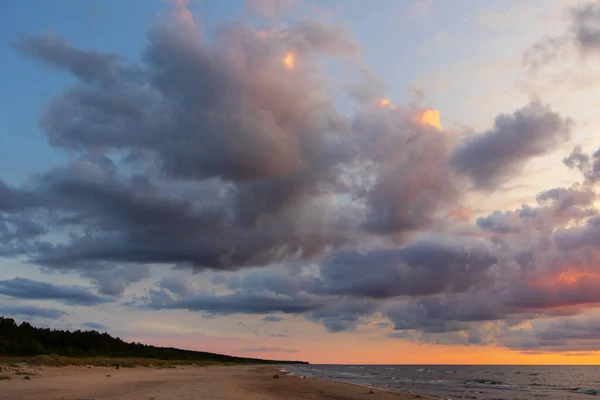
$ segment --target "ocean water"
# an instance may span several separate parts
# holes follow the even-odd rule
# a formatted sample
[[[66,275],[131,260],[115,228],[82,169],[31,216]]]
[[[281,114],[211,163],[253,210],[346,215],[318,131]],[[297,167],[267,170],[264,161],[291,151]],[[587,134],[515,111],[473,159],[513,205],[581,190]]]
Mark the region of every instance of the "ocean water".
[[[442,399],[473,399],[500,400],[545,399],[549,400],[560,399],[591,399],[595,396],[600,397],[600,366],[479,366],[425,365],[300,365],[284,367],[286,371],[296,375],[370,386],[393,391],[406,392]]]

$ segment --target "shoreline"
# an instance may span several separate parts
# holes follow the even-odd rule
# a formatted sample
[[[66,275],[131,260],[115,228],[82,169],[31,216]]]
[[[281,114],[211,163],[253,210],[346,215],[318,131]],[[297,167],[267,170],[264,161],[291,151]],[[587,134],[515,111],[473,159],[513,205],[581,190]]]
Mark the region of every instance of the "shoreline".
[[[270,365],[236,366],[209,366],[203,367],[179,366],[172,368],[116,368],[86,366],[64,367],[36,367],[20,365],[11,367],[3,367],[0,371],[0,376],[10,377],[0,380],[0,400],[73,400],[77,399],[96,400],[136,400],[140,399],[165,400],[176,398],[180,400],[266,400],[274,399],[322,400],[333,399],[364,400],[365,395],[373,396],[373,400],[408,400],[418,398],[427,399],[427,397],[348,383],[324,380],[316,378],[303,378],[279,371],[279,367]],[[276,374],[280,377],[273,379]]]
[[[292,372],[287,371],[278,369],[279,372],[285,374],[290,377],[303,380],[305,379],[321,381],[354,386],[371,390],[375,390],[381,392],[386,392],[392,394],[396,396],[400,395],[405,396],[410,399],[415,398],[429,400],[440,400],[436,397],[433,397],[417,394],[400,391],[396,391],[388,388],[383,388],[375,386],[364,384],[348,382],[340,381],[329,379],[314,377],[307,378],[301,377]]]

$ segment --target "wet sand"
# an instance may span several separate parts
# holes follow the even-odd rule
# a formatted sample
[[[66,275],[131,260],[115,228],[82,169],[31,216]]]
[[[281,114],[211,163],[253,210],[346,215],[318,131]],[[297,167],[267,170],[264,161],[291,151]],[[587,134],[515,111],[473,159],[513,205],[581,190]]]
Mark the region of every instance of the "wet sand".
[[[0,370],[0,377],[9,375],[10,379],[0,380],[0,400],[193,400],[270,400],[277,399],[320,400],[378,400],[394,399],[401,400],[420,398],[407,394],[395,393],[374,389],[372,395],[369,388],[346,384],[284,375],[271,366],[216,366],[210,367],[144,368],[123,368],[119,369],[99,367],[46,367],[34,369],[27,367]],[[280,379],[273,379],[273,374],[278,374]]]

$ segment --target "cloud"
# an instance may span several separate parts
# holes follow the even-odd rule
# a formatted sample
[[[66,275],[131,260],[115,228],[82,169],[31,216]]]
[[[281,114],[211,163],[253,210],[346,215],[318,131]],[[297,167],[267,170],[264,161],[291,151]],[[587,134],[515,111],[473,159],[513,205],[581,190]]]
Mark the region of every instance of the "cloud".
[[[486,190],[491,190],[521,171],[525,163],[531,158],[542,155],[555,149],[569,138],[572,126],[572,120],[565,118],[538,102],[533,102],[511,114],[501,114],[495,118],[494,128],[468,139],[453,152],[450,163],[459,172],[470,178],[477,189]]]
[[[13,49],[23,56],[40,60],[58,69],[62,69],[68,71],[78,78],[86,82],[100,82],[104,84],[109,84],[114,82],[120,74],[130,72],[121,64],[122,58],[118,55],[114,53],[104,53],[93,51],[82,50],[71,47],[68,42],[59,36],[51,32],[47,32],[39,36],[31,37],[21,37],[12,44]]]
[[[98,266],[92,269],[86,269],[81,273],[85,277],[91,278],[92,282],[96,285],[100,294],[110,296],[122,295],[126,289],[130,284],[139,282],[149,277],[150,272],[148,267],[139,265],[133,265],[125,267],[106,267]]]
[[[107,327],[104,325],[99,323],[93,322],[86,322],[82,324],[84,328],[89,328],[93,330],[102,331],[107,330]]]
[[[243,25],[232,25],[219,30],[215,44],[204,43],[194,32],[164,23],[150,31],[143,61],[132,75],[116,64],[115,56],[73,49],[54,37],[22,38],[16,48],[44,48],[25,54],[69,71],[80,80],[51,101],[40,123],[52,145],[85,153],[68,166],[45,173],[32,184],[33,190],[44,197],[44,208],[59,209],[59,225],[94,226],[95,234],[78,234],[65,243],[39,245],[33,261],[46,267],[62,269],[101,262],[125,264],[153,262],[187,264],[195,268],[233,268],[266,264],[286,258],[313,256],[328,246],[337,246],[349,240],[345,212],[324,201],[339,184],[335,170],[350,157],[349,148],[342,143],[347,126],[336,112],[318,78],[305,64],[315,54],[339,55],[352,54],[357,48],[341,29],[330,27],[320,22],[307,20],[290,27],[265,33]],[[143,165],[162,179],[151,179],[145,174],[133,177],[123,176],[114,160],[118,152],[124,165]],[[68,61],[55,62],[54,53],[61,51],[56,57],[88,64],[99,58],[103,67],[89,76],[83,74]],[[111,288],[104,278],[90,277],[107,293],[121,293],[127,283],[123,281]],[[291,72],[282,66],[282,58],[290,49],[297,53],[297,68]],[[172,180],[190,182],[185,194],[168,195]],[[244,54],[244,64],[236,54]]]
[[[600,180],[600,149],[590,155],[583,153],[583,152],[580,146],[576,146],[572,152],[568,156],[563,159],[563,163],[571,169],[576,169],[583,173],[586,183],[592,184]]]
[[[569,188],[554,188],[539,193],[536,197],[539,207],[524,205],[514,211],[503,211],[497,210],[485,217],[481,217],[476,220],[477,226],[484,230],[498,234],[506,234],[527,233],[534,234],[541,231],[551,232],[560,223],[565,223],[572,220],[579,220],[594,216],[597,212],[593,206],[596,196],[595,192],[588,187],[575,184]]]
[[[295,0],[245,0],[244,4],[247,9],[268,18],[275,18],[286,12],[290,10],[295,2]]]
[[[435,237],[413,242],[401,249],[379,250],[363,254],[349,251],[334,253],[321,264],[318,292],[376,298],[389,298],[399,296],[419,296],[439,293],[444,291],[455,292],[468,291],[472,286],[485,284],[486,275],[497,260],[492,246],[481,240],[454,240],[450,238],[439,238]]]
[[[600,48],[600,5],[596,2],[582,2],[574,6],[568,8],[568,29],[560,35],[544,37],[526,50],[523,55],[523,60],[524,64],[534,71],[539,69],[550,63],[560,59],[567,59],[573,57],[576,52],[581,57],[597,53]]]
[[[151,292],[150,301],[148,307],[158,309],[186,309],[190,311],[203,311],[217,315],[224,315],[240,313],[251,314],[265,314],[273,312],[292,313],[302,313],[315,310],[324,306],[317,298],[310,296],[300,296],[294,297],[269,293],[259,294],[247,294],[239,293],[228,295],[217,296],[209,294],[195,294],[178,299],[174,299],[162,292]]]
[[[572,20],[572,28],[576,42],[581,50],[586,51],[595,51],[600,50],[600,5],[596,2],[589,2],[580,4],[572,8],[571,12]]]
[[[49,308],[33,306],[15,306],[5,305],[0,307],[0,314],[7,316],[16,316],[37,317],[51,319],[58,319],[69,314],[65,311],[54,308]]]
[[[420,118],[425,110],[409,106],[392,108],[381,107],[369,108],[355,115],[352,127],[360,154],[355,167],[355,174],[349,178],[362,183],[353,196],[364,199],[366,207],[366,220],[363,225],[365,230],[379,234],[406,233],[430,227],[436,219],[445,217],[458,197],[458,182],[448,166],[448,159],[453,139],[441,131],[422,123]]]
[[[597,352],[600,348],[600,342],[598,339],[598,334],[600,327],[598,319],[592,316],[586,316],[584,317],[565,317],[552,320],[547,320],[537,321],[533,323],[531,335],[516,335],[502,339],[502,344],[509,348],[516,350],[521,350],[527,352],[553,353],[560,352],[570,353]]]
[[[264,317],[263,316],[262,321],[267,322],[277,322],[284,321],[284,318],[274,315],[268,315]]]
[[[479,345],[494,343],[525,348],[535,334],[518,330],[527,321],[578,316],[598,304],[598,220],[594,187],[598,154],[586,155],[579,148],[564,163],[583,172],[584,182],[567,187],[550,188],[538,194],[533,205],[481,215],[475,222],[455,218],[473,190],[492,190],[521,174],[528,161],[551,151],[568,140],[573,123],[537,100],[509,114],[499,114],[491,128],[466,138],[461,133],[423,123],[422,92],[412,104],[380,103],[387,91],[384,82],[357,61],[358,47],[344,28],[306,19],[293,24],[262,30],[240,22],[219,26],[206,41],[184,1],[174,1],[172,17],[150,29],[139,62],[115,54],[79,49],[54,34],[18,38],[12,45],[17,53],[73,75],[73,82],[49,102],[39,123],[51,146],[71,153],[69,163],[35,175],[17,188],[0,183],[0,254],[55,273],[76,274],[89,281],[90,287],[57,285],[17,278],[0,281],[0,292],[6,296],[92,306],[124,295],[131,286],[143,282],[149,285],[145,293],[124,304],[142,310],[190,310],[211,317],[247,313],[267,323],[284,320],[275,313],[297,315],[324,326],[329,332],[354,331],[381,318],[388,318],[396,331],[390,336],[431,343]],[[333,84],[313,62],[324,57],[351,57],[359,83]],[[341,86],[356,100],[356,110],[350,116],[338,111],[334,100]],[[180,275],[211,269],[212,279],[199,286]],[[177,275],[160,274],[150,282],[150,268],[178,269]],[[421,2],[419,16],[429,17],[429,2]],[[257,332],[241,321],[237,327]]]
[[[0,281],[0,294],[14,298],[36,300],[54,300],[69,305],[79,305],[88,306],[95,305],[109,301],[109,299],[101,297],[80,286],[74,286],[58,285],[21,278],[16,277],[10,280],[4,280]]]

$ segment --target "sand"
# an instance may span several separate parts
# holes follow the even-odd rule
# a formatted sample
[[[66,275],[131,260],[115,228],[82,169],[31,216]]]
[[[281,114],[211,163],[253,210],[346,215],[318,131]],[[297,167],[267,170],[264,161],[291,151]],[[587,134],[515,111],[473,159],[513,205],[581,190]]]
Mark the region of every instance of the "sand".
[[[193,400],[270,400],[274,399],[325,400],[347,399],[352,400],[381,400],[392,399],[401,400],[419,398],[415,396],[373,389],[373,394],[368,393],[371,389],[354,385],[288,376],[278,372],[272,366],[237,366],[231,367],[215,366],[213,367],[182,367],[161,369],[155,368],[123,368],[119,369],[99,367],[47,367],[35,369],[20,367],[18,373],[16,369],[0,371],[0,376],[10,376],[10,379],[0,380],[0,400]],[[280,375],[280,379],[272,379],[275,373]],[[29,380],[23,377],[29,376]]]

